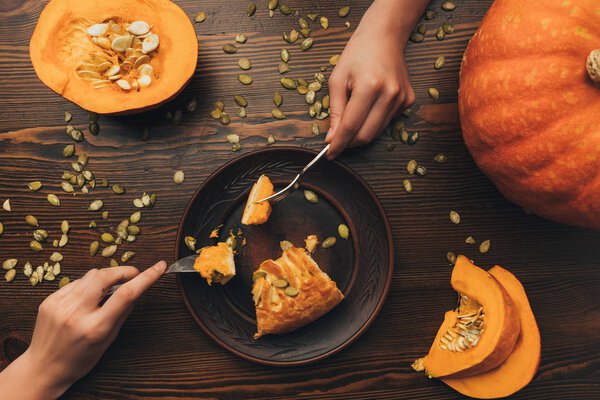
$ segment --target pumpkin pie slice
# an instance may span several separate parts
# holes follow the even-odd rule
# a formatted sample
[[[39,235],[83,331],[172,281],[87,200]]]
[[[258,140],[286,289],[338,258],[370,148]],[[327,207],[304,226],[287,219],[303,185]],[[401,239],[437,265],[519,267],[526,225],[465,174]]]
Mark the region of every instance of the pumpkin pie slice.
[[[253,277],[254,282],[252,290],[253,298],[256,310],[257,326],[257,332],[253,337],[258,338],[267,334],[281,334],[291,332],[316,320],[334,308],[344,297],[334,281],[325,273],[321,270],[317,264],[304,249],[293,247],[288,247],[283,252],[282,256],[276,260],[267,260],[262,262],[258,270],[254,272]]]
[[[241,221],[243,225],[258,225],[267,222],[271,213],[271,206],[269,202],[256,203],[256,201],[263,199],[274,194],[274,188],[272,183],[266,175],[261,175],[252,188],[243,213]]]
[[[214,281],[223,285],[227,283],[230,279],[234,277],[236,273],[234,259],[233,249],[225,242],[220,242],[216,244],[218,245],[205,247],[201,249],[199,254],[194,263],[194,268],[199,272],[202,277],[206,279],[210,286]]]

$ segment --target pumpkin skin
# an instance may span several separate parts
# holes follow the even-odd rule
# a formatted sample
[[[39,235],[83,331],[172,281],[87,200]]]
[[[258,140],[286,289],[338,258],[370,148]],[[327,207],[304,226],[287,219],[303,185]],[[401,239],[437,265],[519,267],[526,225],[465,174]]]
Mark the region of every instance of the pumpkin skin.
[[[538,215],[560,222],[600,230],[600,124],[597,113],[600,108],[600,86],[592,81],[586,69],[586,60],[591,51],[600,47],[600,3],[596,0],[549,0],[542,2],[515,0],[495,0],[469,44],[462,61],[460,79],[459,110],[464,140],[477,165],[493,182],[505,197]]]
[[[499,367],[479,375],[459,379],[447,378],[442,379],[444,383],[466,396],[483,399],[498,398],[509,396],[515,393],[527,385],[533,378],[537,372],[541,356],[541,342],[539,330],[525,291],[521,283],[513,274],[498,265],[488,271],[505,289],[518,310],[520,322],[520,333],[512,353]]]
[[[198,42],[194,28],[188,16],[175,4],[168,0],[103,0],[98,2],[83,0],[51,0],[46,6],[41,14],[30,42],[30,57],[36,73],[42,82],[57,93],[87,110],[102,114],[129,114],[150,110],[175,97],[190,80],[196,68],[198,51]],[[97,48],[89,39],[83,28],[112,18],[116,20],[125,18],[133,20],[143,20],[152,25],[152,31],[160,36],[159,48],[152,60],[152,66],[159,77],[148,87],[142,90],[125,92],[116,85],[95,90],[90,83],[76,74],[76,68],[92,49]]]
[[[428,376],[438,378],[448,377],[457,378],[477,375],[496,368],[505,361],[512,352],[519,334],[520,326],[517,311],[505,290],[492,275],[471,263],[465,256],[460,255],[457,259],[451,278],[451,283],[454,290],[466,296],[482,306],[485,314],[484,329],[477,344],[471,348],[461,352],[453,352],[441,349],[440,341],[449,328],[454,327],[458,319],[459,311],[453,310],[446,312],[444,320],[428,353],[422,360],[422,366]]]

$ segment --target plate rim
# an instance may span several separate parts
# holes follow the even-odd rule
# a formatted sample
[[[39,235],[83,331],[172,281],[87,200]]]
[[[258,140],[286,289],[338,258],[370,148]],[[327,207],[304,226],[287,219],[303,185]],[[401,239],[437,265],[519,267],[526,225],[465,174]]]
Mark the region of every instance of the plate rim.
[[[392,232],[388,217],[381,203],[370,185],[356,172],[342,162],[337,159],[329,162],[335,163],[341,168],[364,186],[380,212],[388,240],[388,253],[389,259],[388,272],[382,293],[374,310],[362,326],[345,341],[339,345],[323,353],[303,360],[289,361],[276,361],[255,357],[247,354],[229,346],[210,330],[194,311],[184,290],[180,275],[177,273],[177,282],[181,296],[189,313],[204,333],[225,350],[245,360],[268,366],[297,366],[309,364],[322,360],[335,354],[346,348],[360,337],[373,323],[381,311],[388,296],[392,281],[395,263]],[[231,165],[258,154],[284,151],[289,151],[307,154],[314,156],[319,152],[312,149],[295,146],[278,146],[274,147],[257,149],[241,155],[230,160],[213,171],[197,188],[188,202],[179,222],[174,251],[175,260],[179,258],[179,244],[182,239],[185,221],[198,196],[220,173]]]

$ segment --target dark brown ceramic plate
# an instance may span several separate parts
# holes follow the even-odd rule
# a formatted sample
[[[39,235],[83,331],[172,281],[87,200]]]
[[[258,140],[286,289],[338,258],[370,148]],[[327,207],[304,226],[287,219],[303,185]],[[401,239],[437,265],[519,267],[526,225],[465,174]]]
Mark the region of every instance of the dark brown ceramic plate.
[[[209,239],[210,232],[222,223],[219,240],[224,241],[231,230],[241,228],[248,243],[244,248],[238,239],[236,262],[237,275],[225,286],[217,285],[210,286],[197,274],[180,274],[178,279],[182,295],[189,310],[201,328],[220,345],[237,355],[255,362],[273,365],[300,365],[324,358],[342,349],[358,337],[372,322],[381,308],[389,290],[393,267],[393,254],[390,228],[381,205],[367,184],[354,172],[340,162],[319,161],[305,177],[302,187],[312,190],[320,196],[317,204],[306,202],[302,190],[298,190],[287,199],[274,205],[270,219],[266,224],[258,226],[242,226],[240,221],[249,190],[260,175],[267,174],[274,182],[276,189],[286,183],[315,156],[315,152],[301,148],[280,147],[256,151],[237,158],[219,169],[197,190],[187,208],[179,228],[176,255],[177,259],[193,254],[184,244],[185,235],[197,238],[197,248],[212,244],[214,239]],[[337,245],[328,249],[318,248],[313,256],[319,265],[337,284],[346,297],[336,308],[320,319],[294,332],[283,335],[268,335],[256,340],[252,337],[256,331],[255,316],[251,293],[252,273],[264,259],[280,257],[279,242],[287,239],[299,247],[304,247],[304,237],[315,233],[321,241],[330,236],[337,237]],[[347,223],[352,236],[345,240],[338,236],[337,228],[340,223]]]

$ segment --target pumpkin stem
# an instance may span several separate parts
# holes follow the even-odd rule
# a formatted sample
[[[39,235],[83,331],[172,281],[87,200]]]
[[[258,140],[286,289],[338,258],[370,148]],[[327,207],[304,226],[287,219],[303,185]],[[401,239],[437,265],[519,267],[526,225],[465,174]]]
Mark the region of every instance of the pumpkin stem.
[[[600,49],[595,49],[597,50],[592,50],[588,56],[586,66],[589,75],[592,80],[597,83],[600,83]]]

